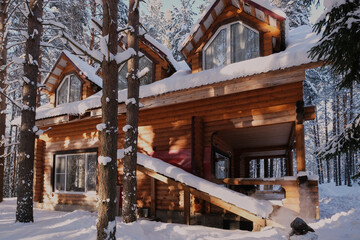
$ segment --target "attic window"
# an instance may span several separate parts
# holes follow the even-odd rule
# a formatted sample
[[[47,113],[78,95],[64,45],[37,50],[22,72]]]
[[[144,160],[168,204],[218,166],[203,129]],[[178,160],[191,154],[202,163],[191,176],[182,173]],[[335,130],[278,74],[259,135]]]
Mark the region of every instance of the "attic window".
[[[76,75],[72,74],[65,77],[57,89],[56,96],[56,105],[65,104],[63,103],[68,103],[81,100],[81,85],[82,85],[81,81]]]
[[[142,77],[140,80],[140,85],[145,85],[149,84],[153,82],[153,65],[152,61],[145,56],[144,56],[139,59],[139,69],[141,70],[147,67],[149,70],[149,71],[146,76]],[[118,84],[119,84],[118,88],[119,90],[127,88],[127,81],[126,76],[128,72],[128,64],[127,62],[121,66],[118,75]]]
[[[242,61],[257,57],[259,56],[259,32],[251,28],[240,22],[236,22],[224,26],[219,29],[205,46],[203,52],[204,50],[203,59],[203,65],[205,70],[226,65],[228,64]]]

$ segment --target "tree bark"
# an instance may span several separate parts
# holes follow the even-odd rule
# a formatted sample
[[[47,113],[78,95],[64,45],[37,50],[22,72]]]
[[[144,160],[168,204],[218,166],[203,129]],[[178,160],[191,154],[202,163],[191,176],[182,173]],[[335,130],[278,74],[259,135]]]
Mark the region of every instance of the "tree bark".
[[[17,202],[16,221],[21,222],[33,222],[33,169],[34,161],[35,129],[36,102],[37,90],[37,83],[39,72],[38,62],[39,58],[42,27],[41,23],[43,8],[43,0],[30,0],[29,4],[30,8],[28,19],[28,38],[26,41],[26,51],[24,67],[24,76],[23,95],[22,102],[23,106],[21,120],[19,155],[19,165]]]
[[[91,13],[91,17],[94,18],[96,17],[96,9],[97,5],[96,0],[89,0],[90,9]],[[96,29],[92,28],[90,30],[90,40],[89,49],[92,50],[93,50],[95,43],[95,30]],[[90,57],[89,59],[89,64],[92,65],[93,63],[93,61]]]
[[[325,125],[325,146],[327,146],[329,140],[328,131],[328,127],[327,110],[327,101],[325,97],[324,103],[325,107],[324,111],[325,117],[324,121]],[[326,159],[327,173],[327,182],[330,183],[330,159]]]
[[[116,224],[115,220],[116,212],[116,205],[118,201],[116,198],[117,172],[117,159],[118,115],[117,106],[118,108],[118,82],[117,77],[118,71],[118,67],[115,59],[111,58],[111,55],[116,56],[117,52],[117,43],[118,39],[117,28],[118,13],[117,8],[118,4],[118,0],[103,0],[103,22],[102,37],[107,38],[108,56],[103,56],[102,68],[103,90],[103,95],[101,99],[102,107],[102,122],[106,127],[100,131],[100,154],[98,168],[98,211],[97,234],[97,239],[116,239]]]
[[[123,161],[124,167],[123,192],[123,197],[122,218],[123,222],[128,223],[136,221],[136,190],[137,184],[136,175],[137,153],[138,128],[139,96],[139,80],[137,74],[139,67],[139,59],[138,55],[136,55],[128,61],[128,75],[127,79],[128,89],[128,99],[132,99],[136,101],[131,101],[127,104],[126,123],[130,128],[125,133],[125,140],[124,144],[125,148],[125,153]],[[139,17],[138,0],[129,0],[129,19],[128,26],[132,29],[128,34],[128,49],[133,48],[137,54],[139,50],[138,36],[139,32]]]
[[[6,106],[6,99],[4,95],[0,93],[0,202],[2,202],[4,193],[3,194],[4,184],[4,172],[5,156],[4,158],[5,150],[5,146],[6,138],[5,140],[6,122],[6,112],[5,114]],[[0,4],[0,67],[5,66],[7,61],[7,51],[6,44],[7,46],[6,28],[5,24],[7,17],[6,5],[8,4],[8,1],[1,1]],[[2,71],[0,71],[0,89],[4,89],[6,85],[5,83],[6,77],[6,71],[5,69]]]

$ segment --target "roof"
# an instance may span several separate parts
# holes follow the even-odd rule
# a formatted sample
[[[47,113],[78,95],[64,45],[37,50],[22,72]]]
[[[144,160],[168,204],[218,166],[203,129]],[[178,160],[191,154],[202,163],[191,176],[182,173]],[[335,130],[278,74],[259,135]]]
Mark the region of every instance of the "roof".
[[[49,83],[48,85],[55,85],[57,80],[58,79],[54,77],[56,76],[60,76],[69,61],[78,71],[80,75],[97,85],[97,86],[102,87],[102,79],[96,74],[98,70],[87,63],[77,56],[73,54],[68,51],[64,50],[60,55],[58,59],[53,68],[43,82],[44,84]]]
[[[289,32],[289,42],[288,46],[284,51],[264,57],[260,57],[244,61],[231,64],[225,66],[207,70],[193,74],[189,71],[181,70],[169,77],[151,84],[140,87],[140,98],[144,98],[182,90],[194,88],[244,77],[297,66],[317,61],[312,59],[308,56],[308,52],[319,40],[321,37],[313,33],[310,26],[302,26]],[[101,101],[102,91],[101,91],[81,101],[59,105],[58,107],[52,108],[44,106],[37,109],[36,119],[41,119],[68,114],[78,115],[84,113],[88,110],[101,107]],[[118,99],[119,103],[125,102],[127,98],[127,89],[118,91]]]
[[[227,1],[217,0],[213,0],[208,6],[200,17],[191,29],[189,34],[185,36],[183,41],[178,47],[178,51],[180,51],[189,45],[191,45],[190,41],[193,39],[197,42],[201,37],[203,33],[200,31],[201,27],[200,27],[202,23],[206,30],[208,30],[213,22],[215,21],[211,13],[214,9],[216,15],[219,16],[227,5],[231,5],[237,8],[242,8],[241,4],[245,3],[250,5],[268,14],[272,17],[280,21],[284,21],[286,18],[286,14],[280,9],[276,7],[272,6],[268,0],[242,0],[244,1],[236,0]],[[191,46],[190,50],[187,51],[191,51]]]

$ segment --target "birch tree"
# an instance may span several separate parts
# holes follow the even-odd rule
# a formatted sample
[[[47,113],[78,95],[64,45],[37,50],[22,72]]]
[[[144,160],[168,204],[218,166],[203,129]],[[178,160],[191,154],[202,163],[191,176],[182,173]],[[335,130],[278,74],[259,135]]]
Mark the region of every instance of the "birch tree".
[[[40,52],[40,44],[42,28],[42,24],[43,0],[29,0],[24,3],[27,7],[26,11],[28,18],[28,28],[26,36],[26,50],[24,66],[24,83],[23,87],[22,110],[20,134],[19,159],[19,169],[17,202],[16,221],[21,222],[33,222],[33,177],[34,155],[35,136],[37,129],[35,125],[36,104],[37,88],[37,84],[39,73],[38,61]]]

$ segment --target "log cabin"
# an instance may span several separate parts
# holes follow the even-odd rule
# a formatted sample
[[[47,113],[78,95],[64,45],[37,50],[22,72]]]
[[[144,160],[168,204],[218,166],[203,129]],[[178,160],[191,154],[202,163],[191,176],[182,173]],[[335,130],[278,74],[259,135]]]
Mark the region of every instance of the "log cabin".
[[[147,34],[143,35],[140,42],[141,54],[140,66],[149,68],[151,73],[141,80],[138,148],[140,153],[175,167],[213,187],[214,190],[203,190],[164,171],[139,163],[137,174],[138,215],[152,216],[168,222],[181,222],[227,228],[256,229],[276,223],[276,213],[281,209],[286,209],[296,216],[318,218],[318,179],[305,174],[306,168],[304,121],[314,119],[314,106],[303,106],[303,84],[306,70],[320,65],[308,57],[307,52],[319,39],[308,27],[301,27],[288,32],[285,13],[264,1],[254,0],[213,0],[179,47],[187,62],[177,62],[169,50]],[[101,91],[102,83],[99,71],[69,52],[64,51],[45,80],[45,92],[49,95],[50,103],[37,109],[36,125],[43,130],[52,128],[37,138],[34,176],[34,200],[38,206],[57,210],[96,209],[96,173],[99,142],[97,127],[101,122]],[[281,203],[274,207],[271,216],[261,216],[244,205],[229,202],[215,193],[218,186],[242,197],[248,195],[256,204],[260,204],[259,199],[274,199],[280,195]],[[119,68],[119,89],[118,124],[120,130],[124,127],[126,110],[126,63]],[[118,195],[121,200],[122,164],[120,156],[118,162]],[[119,131],[118,148],[123,149],[124,133]],[[126,39],[120,38],[119,43],[120,48],[126,47]]]

